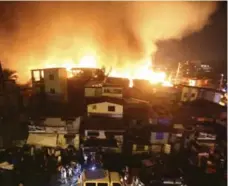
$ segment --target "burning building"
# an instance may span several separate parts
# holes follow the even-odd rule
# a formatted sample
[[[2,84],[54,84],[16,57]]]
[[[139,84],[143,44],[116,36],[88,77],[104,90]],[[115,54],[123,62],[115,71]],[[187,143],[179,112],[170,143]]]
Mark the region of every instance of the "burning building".
[[[39,69],[33,70],[31,71],[32,75],[32,85],[34,92],[35,93],[39,93],[43,92],[47,94],[48,96],[58,98],[61,100],[67,101],[67,72],[65,68],[51,68],[49,69]]]

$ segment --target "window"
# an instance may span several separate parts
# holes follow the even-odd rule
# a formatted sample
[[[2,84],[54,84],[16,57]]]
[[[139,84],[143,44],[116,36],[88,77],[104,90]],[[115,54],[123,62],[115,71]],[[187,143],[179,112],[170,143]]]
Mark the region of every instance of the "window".
[[[104,93],[110,93],[110,90],[106,88],[105,90],[104,88]]]
[[[120,183],[113,183],[112,186],[121,186]]]
[[[145,150],[145,146],[143,145],[137,145],[136,148],[137,151],[144,151]]]
[[[156,139],[159,140],[163,140],[164,136],[164,133],[158,132],[156,134]]]
[[[105,132],[106,137],[107,136],[111,136],[109,135],[114,136],[122,136],[123,134],[123,132]]]
[[[116,94],[121,94],[122,93],[122,89],[113,89],[112,92]]]
[[[108,184],[106,183],[98,183],[98,186],[108,186]]]
[[[99,132],[93,132],[91,131],[86,133],[88,134],[86,135],[95,137],[99,136]]]
[[[86,183],[86,186],[96,186],[96,183]]]
[[[192,98],[195,97],[195,93],[192,93],[191,96]]]
[[[97,105],[93,105],[92,108],[94,110],[98,109],[97,108]]]
[[[50,88],[50,93],[55,94],[55,89],[54,88]]]
[[[49,80],[54,80],[54,75],[53,74],[49,74]]]
[[[104,91],[104,93],[117,94],[122,94],[122,89],[118,88],[105,88]]]
[[[115,106],[108,106],[108,111],[111,112],[115,112]]]

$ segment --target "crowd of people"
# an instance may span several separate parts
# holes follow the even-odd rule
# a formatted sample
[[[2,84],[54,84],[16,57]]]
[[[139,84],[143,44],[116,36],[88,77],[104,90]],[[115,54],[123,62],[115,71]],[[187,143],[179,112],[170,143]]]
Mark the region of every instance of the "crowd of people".
[[[8,149],[4,151],[0,152],[0,162],[7,162],[13,165],[14,169],[11,171],[5,170],[1,170],[0,179],[0,186],[16,186],[20,185],[27,186],[37,186],[43,185],[41,186],[51,185],[52,180],[58,180],[58,177],[60,182],[67,182],[71,178],[76,179],[79,175],[81,167],[84,163],[82,152],[78,151],[71,146],[66,149],[61,149],[42,147],[39,148],[31,146],[25,146],[21,148],[16,148]]]

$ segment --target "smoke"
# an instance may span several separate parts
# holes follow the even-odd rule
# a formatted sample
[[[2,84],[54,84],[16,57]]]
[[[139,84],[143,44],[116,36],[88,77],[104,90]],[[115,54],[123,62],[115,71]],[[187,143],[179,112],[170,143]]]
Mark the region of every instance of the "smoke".
[[[209,21],[210,16],[215,12],[217,5],[215,2],[13,2],[0,2],[0,9],[2,15],[0,18],[0,43],[1,59],[4,63],[3,66],[17,70],[21,81],[28,79],[31,68],[42,68],[45,64],[50,63],[58,65],[65,60],[71,60],[77,62],[84,55],[95,55],[99,56],[99,63],[106,66],[126,67],[130,68],[138,63],[140,59],[153,55],[157,49],[156,44],[159,40],[174,39],[180,39],[192,33],[200,31]]]

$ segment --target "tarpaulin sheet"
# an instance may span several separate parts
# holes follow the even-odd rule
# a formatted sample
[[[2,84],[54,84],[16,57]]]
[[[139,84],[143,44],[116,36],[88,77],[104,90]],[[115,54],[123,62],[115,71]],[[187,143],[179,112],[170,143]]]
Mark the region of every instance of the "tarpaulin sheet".
[[[29,134],[27,141],[27,144],[32,145],[45,146],[52,147],[56,147],[57,145],[57,134]]]

